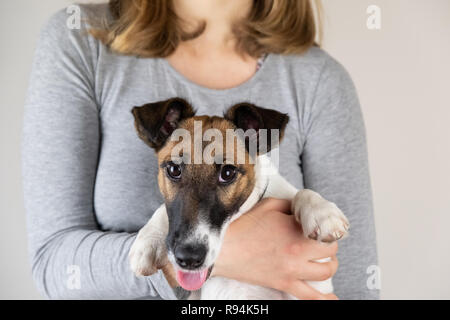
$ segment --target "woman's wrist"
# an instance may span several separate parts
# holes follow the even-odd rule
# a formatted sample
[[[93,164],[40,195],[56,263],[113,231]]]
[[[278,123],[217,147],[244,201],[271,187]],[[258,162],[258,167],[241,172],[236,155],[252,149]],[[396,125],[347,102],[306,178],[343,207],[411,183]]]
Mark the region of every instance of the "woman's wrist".
[[[223,263],[222,262],[220,257],[220,255],[214,264],[213,267],[211,271],[210,277],[226,277],[224,273]]]

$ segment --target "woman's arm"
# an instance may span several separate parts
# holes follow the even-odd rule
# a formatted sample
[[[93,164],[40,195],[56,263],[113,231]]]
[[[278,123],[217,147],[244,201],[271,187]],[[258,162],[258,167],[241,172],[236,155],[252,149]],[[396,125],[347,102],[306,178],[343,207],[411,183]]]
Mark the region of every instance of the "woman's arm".
[[[366,272],[369,265],[377,265],[377,258],[374,221],[366,142],[364,123],[357,95],[353,84],[348,74],[341,65],[327,55],[313,95],[310,102],[304,111],[303,124],[305,139],[303,152],[301,156],[305,187],[316,191],[326,199],[335,202],[348,218],[350,222],[350,236],[339,243],[339,251],[338,258],[340,267],[333,279],[336,295],[342,299],[365,299],[378,298],[379,290],[369,290],[366,284],[368,276]]]
[[[88,299],[93,298],[105,299],[150,297],[175,298],[174,294],[161,272],[147,278],[136,278],[129,268],[128,253],[134,239],[135,234],[106,232],[99,231],[94,214],[93,196],[100,142],[99,112],[94,91],[97,43],[88,37],[85,30],[69,30],[66,25],[68,15],[62,10],[52,18],[42,31],[34,61],[24,122],[23,153],[23,172],[30,252],[34,278],[41,292],[50,298]]]

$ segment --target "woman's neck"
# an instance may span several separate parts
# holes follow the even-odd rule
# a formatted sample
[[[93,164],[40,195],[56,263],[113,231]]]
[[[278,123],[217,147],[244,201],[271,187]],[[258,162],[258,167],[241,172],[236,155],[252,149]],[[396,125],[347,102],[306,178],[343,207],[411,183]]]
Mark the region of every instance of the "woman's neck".
[[[249,55],[236,50],[236,40],[232,30],[235,22],[247,16],[252,4],[252,0],[173,0],[176,14],[187,23],[188,27],[194,28],[185,30],[189,32],[196,30],[202,23],[206,23],[204,31],[198,37],[188,41],[182,41],[167,59],[174,69],[191,81],[205,87],[216,89],[224,89],[238,86],[252,77],[256,71],[257,60]]]
[[[219,50],[234,50],[235,44],[235,38],[232,31],[233,24],[238,20],[246,17],[251,8],[252,0],[173,0],[176,14],[190,25],[196,28],[203,22],[206,23],[205,29],[200,36],[192,40],[184,42],[184,45],[189,47],[195,54],[205,54],[209,52],[216,52]]]

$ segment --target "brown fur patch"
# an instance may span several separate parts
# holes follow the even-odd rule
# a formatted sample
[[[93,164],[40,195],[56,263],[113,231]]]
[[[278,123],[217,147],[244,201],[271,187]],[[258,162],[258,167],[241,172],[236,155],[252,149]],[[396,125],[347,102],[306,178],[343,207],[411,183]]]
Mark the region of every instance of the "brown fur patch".
[[[159,186],[162,193],[169,202],[173,200],[179,192],[179,188],[194,190],[198,186],[210,185],[212,191],[215,189],[219,198],[223,205],[227,207],[232,206],[239,199],[247,199],[253,189],[255,182],[254,164],[245,148],[245,144],[237,139],[231,140],[227,138],[227,130],[233,130],[236,128],[232,122],[220,117],[196,116],[186,119],[180,123],[179,129],[183,129],[190,134],[190,149],[183,156],[190,156],[191,164],[185,164],[183,168],[182,183],[175,183],[168,178],[164,168],[160,168],[158,179]],[[218,168],[216,163],[208,164],[202,159],[202,164],[194,164],[195,126],[195,120],[202,124],[201,139],[206,130],[211,129],[216,129],[222,135],[222,154],[217,154],[213,151],[210,155],[225,158],[223,163],[235,165],[238,169],[237,178],[233,183],[215,188],[218,183]],[[175,160],[172,156],[172,151],[181,142],[169,140],[158,153],[158,161],[160,165],[165,162]],[[201,152],[203,157],[205,149],[212,143],[204,140],[201,144]],[[238,163],[238,153],[245,155],[243,163]],[[233,155],[227,157],[227,153]]]

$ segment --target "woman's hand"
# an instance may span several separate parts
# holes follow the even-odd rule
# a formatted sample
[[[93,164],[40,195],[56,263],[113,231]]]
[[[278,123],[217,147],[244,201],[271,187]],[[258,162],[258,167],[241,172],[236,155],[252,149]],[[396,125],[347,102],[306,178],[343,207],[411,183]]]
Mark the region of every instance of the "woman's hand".
[[[231,224],[226,233],[222,249],[213,269],[212,276],[221,276],[283,291],[303,300],[308,299],[338,299],[334,294],[326,295],[322,294],[308,285],[305,281],[320,281],[328,279],[335,274],[338,264],[336,257],[337,249],[337,243],[329,244],[323,244],[303,236],[301,228],[292,215],[282,214],[290,211],[290,201],[274,199],[264,199],[250,211]],[[313,261],[331,256],[331,262],[321,263]]]

